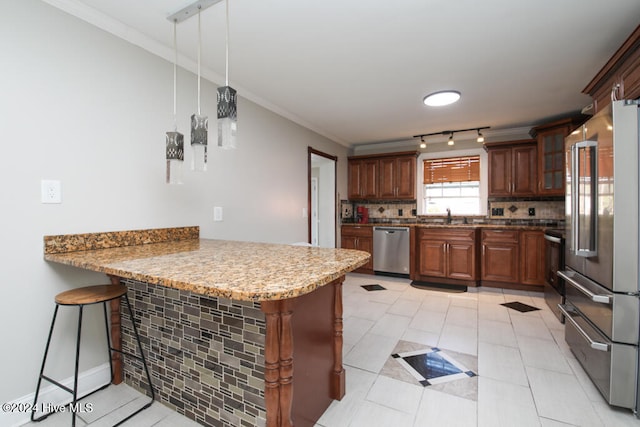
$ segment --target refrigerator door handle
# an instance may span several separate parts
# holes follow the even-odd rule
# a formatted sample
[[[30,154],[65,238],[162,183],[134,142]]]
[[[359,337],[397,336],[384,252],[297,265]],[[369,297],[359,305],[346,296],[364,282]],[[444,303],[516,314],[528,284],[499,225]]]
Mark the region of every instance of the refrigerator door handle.
[[[575,288],[585,295],[594,302],[604,304],[611,304],[611,297],[608,295],[595,294],[585,287],[580,284],[571,277],[562,271],[558,271],[557,275],[562,278],[573,287]]]
[[[598,177],[597,168],[597,141],[585,140],[574,144],[571,148],[571,167],[572,171],[571,184],[571,249],[576,256],[587,257],[597,256],[597,244],[596,240],[598,215],[597,208]]]
[[[610,345],[608,344],[593,340],[578,324],[572,317],[572,315],[566,310],[562,304],[558,304],[558,307],[564,316],[566,320],[570,322],[580,334],[589,344],[592,349],[605,352],[609,352]]]

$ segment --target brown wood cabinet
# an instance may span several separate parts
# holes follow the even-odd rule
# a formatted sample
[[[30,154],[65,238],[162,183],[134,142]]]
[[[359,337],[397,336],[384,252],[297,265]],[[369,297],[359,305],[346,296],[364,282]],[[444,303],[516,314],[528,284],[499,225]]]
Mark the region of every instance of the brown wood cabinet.
[[[565,188],[565,176],[564,139],[577,124],[571,119],[566,119],[536,127],[531,131],[531,135],[537,139],[538,143],[538,194],[542,196],[564,196]]]
[[[349,157],[348,190],[348,196],[350,200],[416,200],[416,166],[417,152],[403,152],[401,153],[389,153],[377,155]]]
[[[485,146],[488,152],[488,196],[493,197],[532,196],[537,194],[537,146],[534,140],[526,140],[518,142],[486,144]]]
[[[484,285],[486,281],[492,282],[517,283],[519,278],[519,232],[515,230],[491,229],[487,229],[481,231],[481,279]]]
[[[521,253],[520,268],[520,283],[527,285],[543,286],[545,277],[544,260],[545,248],[543,231],[520,231],[520,249]]]
[[[348,196],[350,200],[367,199],[373,199],[377,197],[378,191],[378,169],[379,163],[377,159],[349,159],[348,164]]]
[[[361,267],[355,270],[356,272],[373,274],[373,227],[369,226],[341,226],[341,248],[348,249],[354,249],[364,251],[370,253],[372,256],[368,263]]]
[[[380,199],[416,199],[416,157],[412,155],[399,157],[383,158],[379,160],[379,176],[378,186]]]
[[[484,229],[481,233],[481,278],[483,286],[495,286],[511,288],[523,288],[535,290],[544,286],[544,235],[542,230],[530,230]]]
[[[594,113],[600,111],[611,102],[612,98],[619,99],[635,99],[640,97],[640,27],[639,25],[582,92],[588,94],[593,98],[594,109]]]
[[[475,286],[478,278],[476,233],[476,229],[437,229],[423,228],[418,230],[417,271],[418,280],[448,283],[458,283],[462,282]]]

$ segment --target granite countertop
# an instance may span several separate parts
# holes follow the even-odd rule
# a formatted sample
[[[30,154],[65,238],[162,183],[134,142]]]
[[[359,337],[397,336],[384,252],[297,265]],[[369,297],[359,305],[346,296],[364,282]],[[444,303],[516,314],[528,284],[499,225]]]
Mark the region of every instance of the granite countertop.
[[[366,252],[346,249],[334,249],[276,244],[185,238],[179,240],[157,241],[150,240],[140,243],[137,232],[121,232],[129,241],[124,243],[118,238],[101,239],[97,249],[92,249],[92,244],[75,246],[60,242],[90,240],[93,235],[45,236],[45,260],[95,271],[111,275],[193,292],[199,294],[241,300],[261,301],[286,299],[306,294],[328,283],[365,264],[371,256]],[[51,247],[64,249],[51,251]],[[81,240],[76,236],[85,236]]]

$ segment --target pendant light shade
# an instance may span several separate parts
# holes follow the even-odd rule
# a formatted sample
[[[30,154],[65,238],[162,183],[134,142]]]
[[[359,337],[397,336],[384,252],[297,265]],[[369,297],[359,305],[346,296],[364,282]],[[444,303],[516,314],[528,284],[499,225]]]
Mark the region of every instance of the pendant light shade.
[[[166,132],[166,184],[182,184],[182,172],[184,156],[184,135],[176,131]]]
[[[218,144],[221,148],[230,149],[236,148],[237,116],[237,92],[229,86],[218,87],[217,94],[217,106],[218,128]]]
[[[226,14],[226,49],[225,86],[217,88],[217,107],[218,129],[218,146],[225,149],[236,149],[237,117],[237,92],[229,86],[229,15],[228,0],[225,0]]]
[[[173,31],[174,45],[173,80],[173,105],[174,127],[173,131],[166,132],[166,184],[182,184],[182,172],[184,160],[184,138],[183,134],[177,131],[177,110],[176,106],[177,82],[177,50],[176,21],[174,21]]]
[[[208,122],[208,116],[201,115],[200,102],[200,87],[201,79],[200,74],[201,52],[201,36],[200,13],[200,8],[198,8],[198,62],[197,66],[198,70],[197,89],[197,112],[191,116],[191,138],[192,156],[191,169],[197,171],[206,171],[207,167]]]

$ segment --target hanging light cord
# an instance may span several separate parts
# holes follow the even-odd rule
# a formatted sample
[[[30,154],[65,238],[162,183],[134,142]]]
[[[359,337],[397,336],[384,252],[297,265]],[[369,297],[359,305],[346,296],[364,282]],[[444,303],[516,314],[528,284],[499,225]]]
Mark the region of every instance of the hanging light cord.
[[[197,111],[198,115],[201,115],[200,100],[200,76],[201,70],[200,71],[201,58],[201,19],[200,15],[201,7],[200,5],[198,8],[198,64],[197,69],[198,75],[198,79],[197,90],[198,88]]]
[[[225,85],[229,87],[229,78],[228,80],[229,72],[229,13],[228,0],[225,1],[226,11],[226,58],[225,81]]]
[[[177,132],[177,62],[178,58],[177,43],[177,31],[176,29],[177,25],[177,21],[178,20],[174,19],[173,34],[174,52],[173,75],[173,104],[174,126],[174,131]]]

